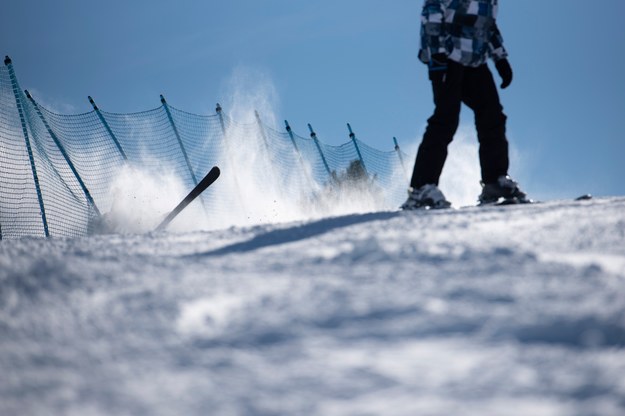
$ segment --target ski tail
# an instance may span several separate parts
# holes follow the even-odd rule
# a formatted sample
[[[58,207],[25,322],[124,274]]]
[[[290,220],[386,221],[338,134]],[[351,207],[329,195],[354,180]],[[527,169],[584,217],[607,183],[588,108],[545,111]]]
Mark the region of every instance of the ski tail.
[[[156,227],[155,231],[163,231],[181,211],[194,200],[207,188],[219,178],[220,174],[220,169],[215,165],[206,175],[176,207],[170,212],[160,224]]]

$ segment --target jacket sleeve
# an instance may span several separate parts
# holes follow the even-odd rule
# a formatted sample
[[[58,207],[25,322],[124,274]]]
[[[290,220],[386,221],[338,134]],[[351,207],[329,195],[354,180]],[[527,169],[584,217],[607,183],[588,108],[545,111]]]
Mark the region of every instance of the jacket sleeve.
[[[425,0],[421,17],[421,49],[419,55],[420,59],[424,62],[429,62],[431,56],[437,53],[446,53],[445,43],[446,37],[444,22],[445,8],[444,0]]]
[[[489,48],[490,56],[496,61],[502,59],[507,58],[508,54],[506,50],[503,45],[503,38],[496,24],[495,24],[493,28],[492,33],[489,40]]]

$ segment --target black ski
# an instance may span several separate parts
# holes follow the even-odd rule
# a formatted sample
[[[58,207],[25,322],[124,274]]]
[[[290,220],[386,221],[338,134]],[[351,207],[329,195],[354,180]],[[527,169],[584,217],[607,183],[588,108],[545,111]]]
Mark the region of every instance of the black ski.
[[[591,194],[585,194],[576,198],[575,201],[582,201],[591,200],[593,198]]]
[[[530,199],[524,200],[519,200],[516,198],[510,198],[508,199],[503,199],[495,203],[489,204],[477,205],[480,206],[498,206],[513,205],[534,204],[538,204],[544,201],[538,201]],[[574,199],[574,201],[586,201],[594,199],[591,194],[584,194]]]
[[[196,198],[207,188],[214,182],[215,182],[220,175],[220,169],[215,165],[200,182],[195,187],[167,216],[158,226],[154,231],[160,231],[166,228],[173,219],[188,205]]]

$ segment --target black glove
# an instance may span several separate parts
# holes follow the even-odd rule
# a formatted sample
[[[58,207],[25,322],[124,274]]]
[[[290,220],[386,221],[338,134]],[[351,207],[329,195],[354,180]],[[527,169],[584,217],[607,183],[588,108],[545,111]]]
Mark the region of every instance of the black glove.
[[[429,79],[432,81],[444,82],[446,74],[448,67],[448,59],[446,54],[443,53],[433,54],[428,65]]]
[[[497,61],[495,63],[496,68],[499,74],[502,79],[502,84],[499,86],[503,89],[509,86],[512,81],[513,75],[512,69],[507,59],[504,58]]]

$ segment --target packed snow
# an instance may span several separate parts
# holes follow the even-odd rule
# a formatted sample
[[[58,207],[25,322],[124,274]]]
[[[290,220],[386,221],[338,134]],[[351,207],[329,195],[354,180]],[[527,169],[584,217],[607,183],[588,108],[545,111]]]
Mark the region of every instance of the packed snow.
[[[233,227],[208,231],[102,235],[73,239],[25,239],[0,241],[0,415],[523,415],[625,415],[625,197],[577,201],[553,201],[534,205],[411,212],[388,211],[351,214],[283,223]]]

